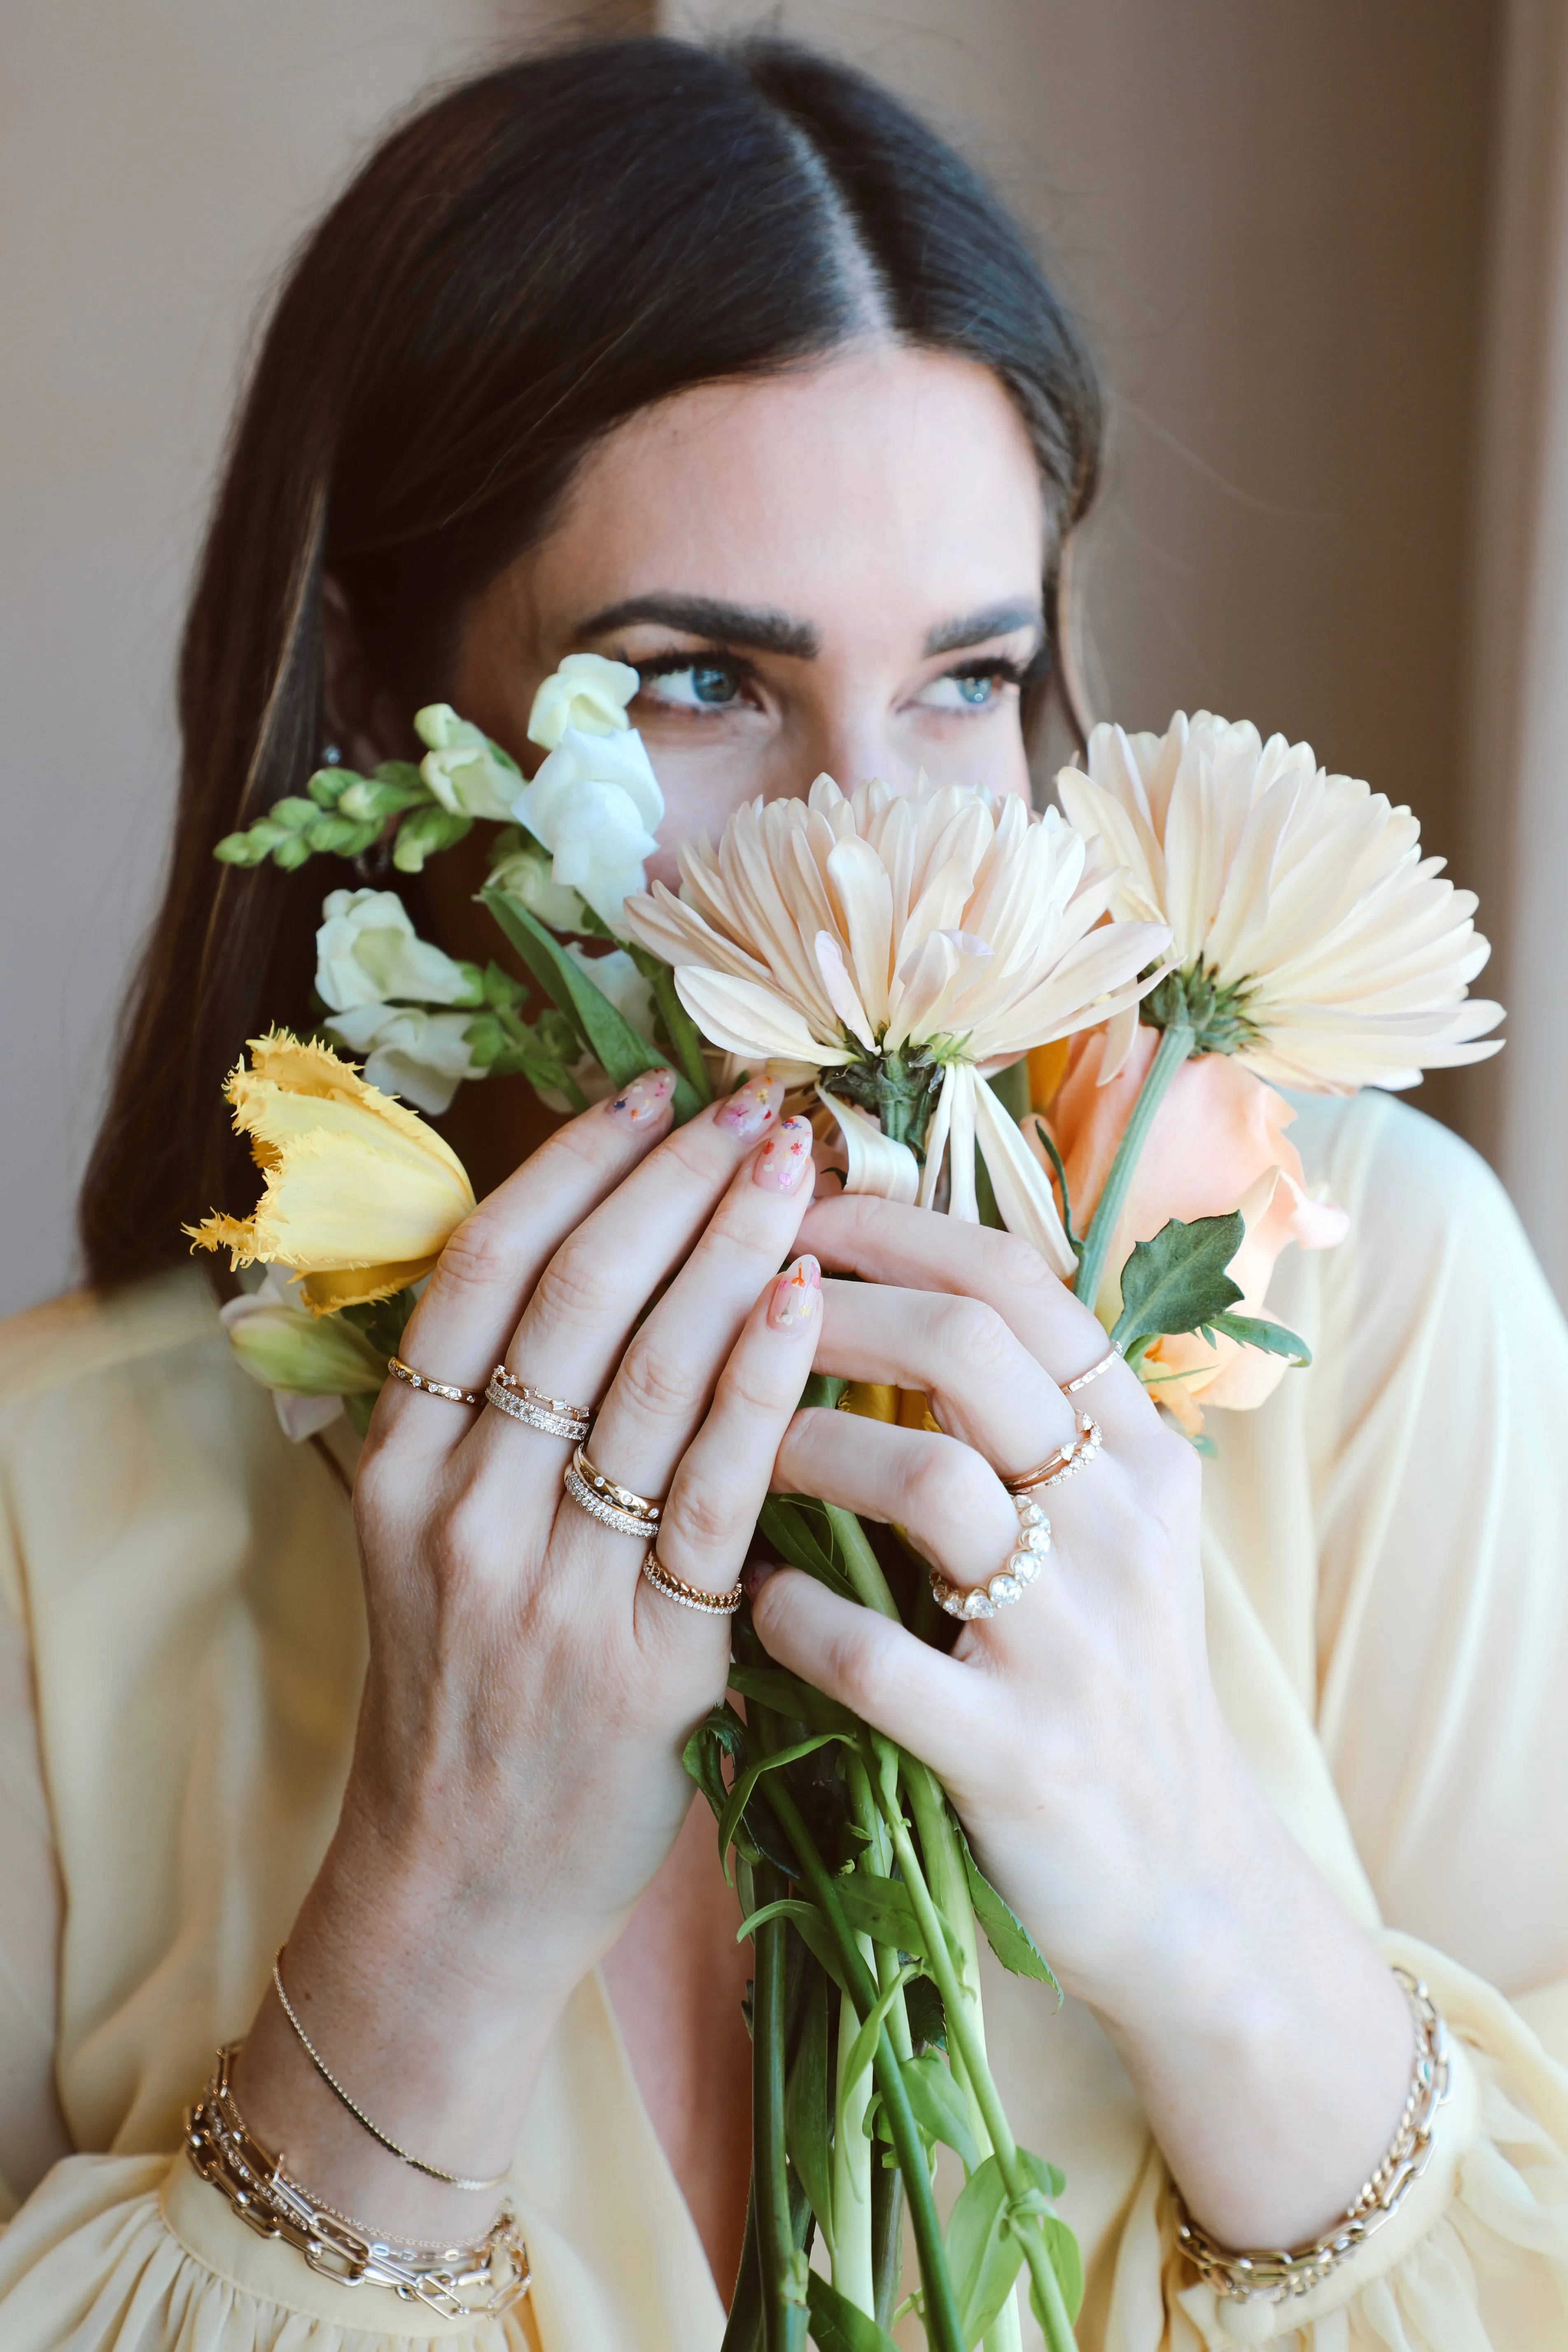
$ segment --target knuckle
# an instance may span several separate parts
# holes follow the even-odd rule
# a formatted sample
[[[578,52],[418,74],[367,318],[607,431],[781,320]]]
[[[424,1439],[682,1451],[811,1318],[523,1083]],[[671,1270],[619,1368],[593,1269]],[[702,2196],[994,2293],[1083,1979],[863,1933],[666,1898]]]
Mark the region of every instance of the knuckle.
[[[853,1623],[834,1633],[828,1645],[832,1679],[846,1703],[864,1717],[873,1721],[885,1711],[897,1682],[897,1664],[890,1647],[875,1621],[864,1624]]]
[[[488,1292],[515,1286],[525,1266],[525,1250],[520,1237],[510,1231],[500,1216],[482,1208],[471,1214],[448,1239],[438,1264],[441,1281],[463,1290]]]
[[[971,1531],[978,1519],[983,1526],[991,1502],[994,1479],[978,1455],[956,1440],[929,1437],[911,1457],[904,1483],[910,1506],[910,1523],[931,1539],[957,1537]]]
[[[989,1271],[996,1283],[1009,1292],[1021,1289],[1037,1289],[1059,1283],[1037,1251],[1023,1238],[1005,1231],[987,1229],[985,1243]]]
[[[574,1242],[557,1252],[541,1276],[530,1305],[548,1323],[599,1322],[624,1307],[624,1289],[607,1251]]]
[[[942,1333],[942,1346],[954,1353],[972,1372],[993,1372],[1016,1355],[1017,1344],[999,1312],[984,1301],[962,1297],[948,1303],[941,1319],[945,1328]]]
[[[658,1423],[689,1417],[700,1400],[689,1375],[663,1349],[639,1344],[623,1360],[616,1382],[620,1399],[634,1411]]]
[[[735,1542],[741,1516],[735,1495],[726,1485],[700,1473],[686,1473],[679,1478],[663,1515],[663,1523],[681,1548],[698,1555],[708,1555]]]

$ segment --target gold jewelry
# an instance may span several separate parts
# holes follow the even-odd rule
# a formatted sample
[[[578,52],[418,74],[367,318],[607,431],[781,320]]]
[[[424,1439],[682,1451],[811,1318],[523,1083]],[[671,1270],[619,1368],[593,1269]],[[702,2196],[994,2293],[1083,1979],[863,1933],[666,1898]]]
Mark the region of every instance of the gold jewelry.
[[[481,2242],[469,2248],[423,2246],[391,2242],[318,2200],[286,2174],[282,2155],[273,2155],[247,2130],[232,2096],[231,2077],[238,2043],[220,2048],[204,2098],[184,2111],[185,2152],[197,2175],[221,2190],[242,2220],[263,2238],[284,2241],[300,2252],[313,2270],[349,2287],[365,2284],[391,2288],[404,2302],[416,2302],[448,2317],[489,2317],[506,2311],[527,2293],[531,2280],[528,2255],[510,2202],[505,2202]]]
[[[279,1948],[273,1964],[272,1982],[286,2017],[315,2070],[333,2094],[374,2140],[406,2165],[425,2176],[458,2189],[477,2192],[492,2191],[504,2187],[510,2175],[507,2172],[487,2179],[459,2176],[422,2160],[406,2150],[372,2121],[334,2076],[311,2042],[286,1992],[279,1969],[286,1946]]]
[[[1037,1492],[1065,1481],[1095,1458],[1103,1444],[1101,1428],[1087,1412],[1080,1417],[1078,1433],[1072,1443],[1058,1449],[1057,1453],[1028,1472],[1002,1481],[1015,1499],[1025,1494]]]
[[[938,1603],[950,1616],[968,1620],[994,1617],[999,1608],[1013,1604],[1039,1574],[1041,1559],[1050,1548],[1050,1522],[1037,1505],[1023,1496],[1013,1495],[1020,1532],[1017,1545],[1002,1568],[987,1583],[966,1589],[951,1584],[935,1570],[931,1571],[931,1591]]]
[[[641,1563],[641,1574],[655,1589],[680,1606],[708,1614],[730,1616],[740,1607],[743,1595],[743,1584],[740,1581],[726,1592],[718,1593],[692,1585],[675,1576],[658,1561],[655,1549],[650,1546]]]
[[[1310,2246],[1294,2252],[1272,2251],[1238,2253],[1221,2249],[1188,2215],[1179,2195],[1173,2192],[1180,2244],[1201,2278],[1222,2298],[1244,2303],[1256,2300],[1278,2304],[1308,2294],[1350,2257],[1389,2219],[1430,2160],[1437,2113],[1450,2093],[1447,2030],[1424,1983],[1397,1964],[1394,1970],[1405,1993],[1415,2028],[1415,2056],[1411,2088],[1401,2120],[1385,2157],[1338,2222]]]
[[[1073,1394],[1089,1385],[1121,1359],[1122,1351],[1119,1343],[1113,1342],[1106,1353],[1085,1371],[1075,1379],[1064,1384],[1062,1392],[1066,1395]]]
[[[615,1531],[647,1538],[657,1534],[662,1506],[639,1496],[606,1477],[594,1466],[580,1443],[563,1475],[564,1492],[584,1513]]]
[[[550,1396],[512,1376],[502,1364],[495,1367],[485,1392],[485,1402],[510,1417],[543,1433],[581,1442],[589,1434],[595,1409]]]
[[[388,1369],[393,1377],[409,1385],[415,1390],[468,1406],[479,1406],[484,1400],[478,1394],[464,1391],[459,1387],[433,1380],[418,1372],[396,1355],[388,1358]]]

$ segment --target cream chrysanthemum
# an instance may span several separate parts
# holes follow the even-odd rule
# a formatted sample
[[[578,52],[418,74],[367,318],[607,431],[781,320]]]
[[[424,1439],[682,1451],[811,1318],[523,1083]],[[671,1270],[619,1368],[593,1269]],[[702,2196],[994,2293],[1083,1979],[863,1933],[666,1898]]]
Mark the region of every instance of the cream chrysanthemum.
[[[1490,951],[1472,923],[1476,898],[1439,877],[1442,859],[1421,859],[1416,819],[1361,782],[1320,769],[1310,748],[1204,713],[1177,715],[1163,738],[1101,724],[1089,737],[1087,771],[1062,770],[1057,788],[1068,819],[1123,876],[1112,903],[1119,913],[1171,924],[1176,970],[1142,1010],[1161,1027],[1188,1018],[1196,1032],[1194,1050],[1230,1052],[1274,1083],[1331,1093],[1415,1085],[1424,1068],[1471,1062],[1497,1051],[1501,1041],[1479,1042],[1501,1016],[1501,1006],[1466,994]],[[1131,1023],[1124,1023],[1111,1068],[1131,1044]]]
[[[1046,1181],[976,1066],[1009,1063],[1030,1048],[1132,1009],[1170,936],[1163,923],[1104,922],[1117,877],[1090,868],[1083,842],[1054,811],[1034,818],[1022,799],[924,783],[906,798],[872,781],[847,796],[824,775],[805,800],[758,801],[736,812],[718,845],[682,846],[680,898],[663,887],[626,903],[632,936],[671,965],[681,1002],[712,1044],[798,1080],[828,1073],[827,1100],[847,1132],[852,1187],[931,1202],[946,1152],[952,1214],[975,1217],[974,1150],[980,1148],[1004,1218],[1066,1274],[1074,1265]]]

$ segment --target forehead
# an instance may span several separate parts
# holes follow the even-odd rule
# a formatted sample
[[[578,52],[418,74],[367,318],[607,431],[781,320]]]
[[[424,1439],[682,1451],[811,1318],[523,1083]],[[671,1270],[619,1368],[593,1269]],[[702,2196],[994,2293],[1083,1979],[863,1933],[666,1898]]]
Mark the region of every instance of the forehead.
[[[897,346],[877,346],[773,378],[701,386],[643,411],[615,430],[584,463],[556,529],[532,559],[534,593],[545,605],[587,614],[640,591],[685,592],[795,611],[829,626],[902,614],[926,619],[1039,588],[1045,552],[1044,503],[1037,468],[1021,418],[997,380],[974,362]]]

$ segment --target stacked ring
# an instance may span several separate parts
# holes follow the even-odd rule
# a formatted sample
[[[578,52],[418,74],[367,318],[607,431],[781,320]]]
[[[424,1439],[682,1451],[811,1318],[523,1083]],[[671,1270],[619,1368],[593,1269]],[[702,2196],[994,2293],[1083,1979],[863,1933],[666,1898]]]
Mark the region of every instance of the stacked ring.
[[[565,1494],[586,1514],[612,1530],[649,1539],[657,1534],[662,1505],[642,1496],[607,1478],[595,1468],[579,1444],[563,1476]]]
[[[1003,1483],[1015,1499],[1064,1482],[1094,1459],[1103,1444],[1101,1428],[1087,1412],[1080,1419],[1078,1433],[1072,1443],[1061,1447],[1043,1463],[1016,1477],[1005,1478]]]
[[[468,1406],[478,1406],[484,1401],[478,1394],[467,1391],[458,1386],[438,1381],[418,1372],[396,1355],[388,1358],[388,1370],[394,1378],[405,1383],[416,1391]]]
[[[653,1588],[680,1606],[705,1614],[730,1616],[740,1607],[743,1595],[743,1583],[739,1581],[727,1591],[718,1593],[692,1585],[675,1576],[660,1563],[651,1545],[641,1562],[641,1574]]]
[[[993,1617],[999,1608],[1013,1604],[1039,1574],[1042,1558],[1050,1549],[1050,1523],[1037,1505],[1016,1494],[1013,1498],[1019,1523],[1019,1542],[1000,1570],[984,1584],[966,1589],[953,1586],[933,1570],[931,1575],[931,1589],[934,1599],[946,1613],[964,1621]]]
[[[1069,1395],[1080,1391],[1100,1377],[1122,1357],[1122,1350],[1120,1343],[1113,1342],[1106,1353],[1079,1376],[1063,1384],[1063,1393]]]
[[[502,1413],[526,1425],[552,1435],[566,1437],[580,1443],[590,1432],[594,1409],[547,1395],[511,1375],[503,1365],[495,1367],[485,1392],[485,1401]]]

